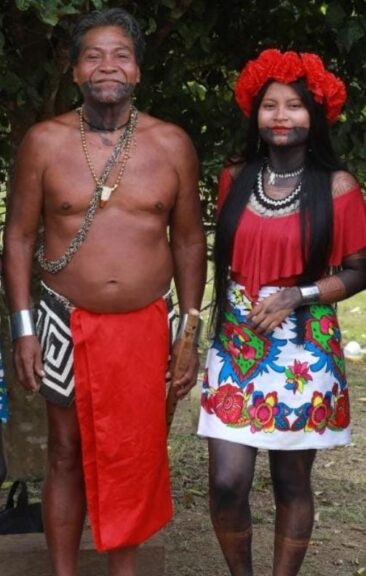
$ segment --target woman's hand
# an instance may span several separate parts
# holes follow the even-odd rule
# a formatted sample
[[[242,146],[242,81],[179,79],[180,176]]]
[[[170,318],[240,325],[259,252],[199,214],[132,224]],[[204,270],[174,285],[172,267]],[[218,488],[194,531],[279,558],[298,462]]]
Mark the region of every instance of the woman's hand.
[[[282,323],[291,312],[301,304],[302,298],[299,288],[295,286],[295,287],[286,288],[267,297],[263,300],[255,305],[247,317],[251,322],[256,332],[260,333],[271,332]]]

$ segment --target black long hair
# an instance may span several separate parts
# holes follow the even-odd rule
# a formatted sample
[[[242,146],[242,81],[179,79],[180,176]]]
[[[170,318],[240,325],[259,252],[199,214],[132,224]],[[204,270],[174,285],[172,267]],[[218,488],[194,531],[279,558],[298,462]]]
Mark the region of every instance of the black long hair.
[[[300,203],[301,254],[304,265],[303,271],[298,284],[310,283],[318,279],[327,267],[333,240],[333,207],[331,185],[331,173],[344,168],[334,152],[331,142],[323,106],[316,103],[303,78],[293,83],[289,84],[300,97],[310,116],[310,125],[307,143],[307,150]],[[233,183],[219,215],[216,227],[214,250],[214,260],[215,266],[213,323],[215,336],[218,336],[223,320],[234,238],[240,219],[255,185],[258,172],[268,154],[268,146],[259,138],[258,121],[258,111],[265,92],[272,81],[271,79],[262,88],[254,100],[248,126],[246,148],[244,156],[245,163]],[[298,330],[300,340],[303,340],[303,324]],[[298,316],[302,316],[300,308]]]

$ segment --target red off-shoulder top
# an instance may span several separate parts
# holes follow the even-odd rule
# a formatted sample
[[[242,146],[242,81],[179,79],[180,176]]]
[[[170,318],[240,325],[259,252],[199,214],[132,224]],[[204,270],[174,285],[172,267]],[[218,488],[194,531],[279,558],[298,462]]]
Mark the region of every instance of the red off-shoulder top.
[[[281,285],[290,286],[296,284],[296,279],[303,271],[301,255],[300,219],[298,212],[283,216],[269,217],[264,217],[254,212],[248,205],[239,222],[234,241],[231,268],[232,278],[245,285],[247,294],[252,298],[256,298],[261,287],[267,285]],[[334,223],[333,244],[329,264],[331,266],[339,266],[345,257],[354,253],[366,247],[366,206],[359,185],[334,198]],[[218,210],[220,210],[230,189],[233,179],[229,169],[225,167],[219,177]]]

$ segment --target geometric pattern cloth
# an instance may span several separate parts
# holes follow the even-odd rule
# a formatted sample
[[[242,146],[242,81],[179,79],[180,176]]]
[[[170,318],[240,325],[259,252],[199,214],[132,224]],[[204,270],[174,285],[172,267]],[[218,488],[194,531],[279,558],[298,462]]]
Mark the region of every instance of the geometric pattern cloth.
[[[60,296],[43,284],[41,294],[41,300],[38,307],[37,324],[37,334],[41,345],[43,364],[45,375],[41,381],[40,392],[49,402],[62,406],[69,406],[74,400],[73,344],[70,327],[70,311],[72,307],[64,297]]]

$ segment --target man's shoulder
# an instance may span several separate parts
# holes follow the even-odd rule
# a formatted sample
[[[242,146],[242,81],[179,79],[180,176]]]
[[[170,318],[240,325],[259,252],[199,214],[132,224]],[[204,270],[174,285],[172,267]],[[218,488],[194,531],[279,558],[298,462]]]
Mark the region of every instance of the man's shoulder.
[[[165,148],[166,147],[173,150],[184,148],[189,149],[193,146],[190,138],[183,128],[173,123],[165,121],[153,116],[151,116],[145,113],[140,113],[141,129],[146,135],[148,137],[154,140]]]
[[[76,126],[75,119],[76,119],[75,112],[67,112],[67,113],[43,120],[32,125],[26,133],[23,140],[23,144],[27,146],[45,146],[49,147],[54,141],[59,141]]]

